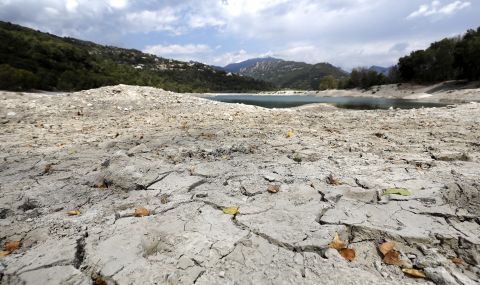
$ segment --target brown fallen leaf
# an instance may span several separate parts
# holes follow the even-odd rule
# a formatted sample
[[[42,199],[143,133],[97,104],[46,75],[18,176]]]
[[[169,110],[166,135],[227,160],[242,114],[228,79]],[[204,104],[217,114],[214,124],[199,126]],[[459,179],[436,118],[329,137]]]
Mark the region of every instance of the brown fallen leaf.
[[[405,268],[401,271],[408,275],[412,277],[419,278],[426,278],[426,277],[425,273],[419,270],[415,269],[413,269]]]
[[[108,184],[106,183],[104,179],[103,179],[99,181],[94,184],[94,188],[101,189],[103,189],[108,188]]]
[[[462,264],[464,263],[462,259],[457,257],[453,257],[449,258],[450,261],[455,264]]]
[[[400,252],[399,252],[395,250],[391,250],[385,255],[383,259],[384,263],[391,265],[393,265],[400,266],[402,263],[400,259]]]
[[[267,190],[270,193],[278,193],[280,189],[281,188],[277,185],[268,185]]]
[[[331,185],[336,186],[341,185],[341,183],[339,179],[332,174],[331,174],[326,178],[326,182]]]
[[[149,216],[150,214],[149,210],[145,209],[147,208],[142,207],[138,207],[136,208],[135,209],[134,216],[137,217],[142,217]]]
[[[355,250],[348,248],[344,248],[340,250],[340,255],[350,262],[354,260],[356,255]]]
[[[72,216],[76,216],[81,214],[82,213],[78,210],[71,210],[67,212],[67,215]]]
[[[94,285],[107,285],[106,281],[101,277],[96,277],[94,280]]]
[[[334,238],[329,245],[329,247],[335,249],[340,250],[346,248],[345,244],[344,243],[340,238],[338,234],[339,233],[336,233]]]
[[[395,243],[391,241],[387,241],[379,245],[378,249],[384,256],[389,252],[393,250],[395,246]]]
[[[52,164],[47,164],[46,166],[45,164],[44,170],[44,174],[48,174],[52,172],[53,168],[52,170]]]
[[[7,256],[12,252],[8,251],[0,251],[0,257],[4,257]]]
[[[20,248],[21,244],[21,242],[19,241],[6,241],[4,245],[4,251],[12,252]]]

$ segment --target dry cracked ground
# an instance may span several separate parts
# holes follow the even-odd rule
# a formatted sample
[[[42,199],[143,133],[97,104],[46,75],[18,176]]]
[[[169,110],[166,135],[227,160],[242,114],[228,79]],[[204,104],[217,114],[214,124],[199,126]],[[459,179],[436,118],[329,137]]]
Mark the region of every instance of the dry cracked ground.
[[[250,106],[225,104],[151,88],[117,86],[68,94],[0,93],[0,242],[21,241],[21,247],[0,259],[0,284],[356,284],[477,284],[480,277],[480,104],[472,103],[432,109],[354,111],[320,107],[274,110]],[[394,241],[401,265],[387,265],[377,247],[386,241]],[[329,246],[336,233],[357,255],[350,263]],[[401,267],[422,270],[427,278],[414,279],[403,273]],[[407,188],[412,195],[384,194],[388,188]],[[137,207],[147,208],[149,216],[135,217],[134,212]],[[237,215],[224,214],[224,207],[239,206]],[[71,210],[80,210],[80,215],[67,215]]]

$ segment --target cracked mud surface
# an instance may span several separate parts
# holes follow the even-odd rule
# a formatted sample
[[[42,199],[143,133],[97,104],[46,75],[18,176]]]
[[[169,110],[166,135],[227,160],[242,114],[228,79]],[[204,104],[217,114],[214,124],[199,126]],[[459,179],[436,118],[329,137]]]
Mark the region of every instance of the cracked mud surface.
[[[378,111],[354,111],[310,106],[296,109],[271,110],[250,106],[225,104],[151,88],[117,86],[59,96],[0,92],[0,241],[22,240],[22,248],[0,259],[0,284],[414,284],[477,284],[480,276],[480,104],[466,104],[445,108]],[[421,269],[427,274],[427,279],[413,279],[404,275],[399,267],[384,264],[376,246],[385,240],[394,240],[405,259],[405,266]],[[328,247],[336,232],[356,253],[356,258],[350,263]],[[384,190],[393,186],[412,190],[412,196],[383,195]],[[147,207],[151,215],[143,218],[134,217],[134,208]],[[225,215],[222,208],[239,205],[237,216]],[[82,215],[68,216],[66,211],[79,209]],[[278,193],[268,193],[270,185],[278,186]],[[462,259],[462,264],[452,263],[451,257]],[[286,138],[289,129],[294,130],[294,137]],[[337,184],[327,178],[332,174]]]

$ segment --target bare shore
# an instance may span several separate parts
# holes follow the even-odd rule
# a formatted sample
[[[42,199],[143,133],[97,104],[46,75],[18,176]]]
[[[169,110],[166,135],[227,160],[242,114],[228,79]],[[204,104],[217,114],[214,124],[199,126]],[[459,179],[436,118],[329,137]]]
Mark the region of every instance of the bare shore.
[[[281,110],[215,102],[193,96],[168,92],[153,88],[121,85],[73,93],[53,94],[0,92],[0,242],[21,241],[20,247],[0,258],[0,284],[342,284],[478,284],[480,272],[480,103],[464,103],[442,108],[410,110],[381,110],[357,111],[313,106]],[[421,99],[455,102],[479,101],[480,89],[435,92]],[[394,241],[398,262],[389,266],[377,247],[386,241]],[[356,255],[351,262],[330,245],[336,234]],[[424,273],[426,278],[412,278],[401,270],[415,269]],[[389,86],[368,96],[394,96]],[[428,93],[406,90],[403,97]],[[342,92],[326,91],[340,97]]]

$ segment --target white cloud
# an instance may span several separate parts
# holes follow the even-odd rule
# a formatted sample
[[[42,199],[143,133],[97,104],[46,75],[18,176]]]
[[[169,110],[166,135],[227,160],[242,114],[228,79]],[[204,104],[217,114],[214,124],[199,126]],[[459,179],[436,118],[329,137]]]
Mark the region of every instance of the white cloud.
[[[108,2],[111,7],[117,9],[123,9],[127,7],[128,5],[128,0],[109,0]]]
[[[137,32],[145,32],[145,33],[153,31],[176,31],[176,27],[175,23],[179,20],[176,10],[167,6],[166,8],[159,10],[153,11],[145,10],[138,12],[129,13],[125,16],[128,23],[127,29]]]
[[[75,12],[77,8],[79,5],[77,1],[75,0],[67,0],[65,3],[66,10],[69,12]]]
[[[188,18],[188,23],[189,27],[193,28],[214,27],[220,27],[225,25],[227,23],[223,20],[217,17],[205,16],[197,14],[190,14]]]
[[[471,3],[466,1],[455,1],[451,3],[447,4],[443,6],[441,5],[440,1],[432,1],[431,5],[421,5],[418,9],[407,16],[407,19],[411,19],[423,16],[426,17],[435,15],[438,16],[446,16],[451,15],[461,10],[471,6]]]
[[[224,53],[216,56],[212,59],[212,63],[216,65],[223,66],[230,63],[234,63],[243,61],[247,59],[257,57],[257,55],[250,53],[243,49],[237,51]]]

